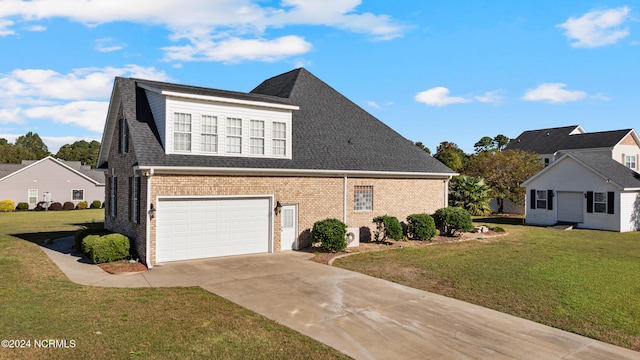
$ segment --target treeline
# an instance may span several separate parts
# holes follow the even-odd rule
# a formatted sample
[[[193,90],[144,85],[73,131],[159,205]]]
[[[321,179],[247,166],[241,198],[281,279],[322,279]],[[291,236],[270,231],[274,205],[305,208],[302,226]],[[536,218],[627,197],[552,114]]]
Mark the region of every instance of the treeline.
[[[94,168],[96,165],[100,147],[100,142],[94,140],[90,142],[83,140],[77,141],[72,144],[64,144],[55,155],[50,153],[47,146],[37,133],[30,132],[25,135],[18,137],[14,143],[10,143],[7,139],[0,138],[0,163],[13,163],[18,164],[25,160],[39,160],[47,156],[52,155],[57,158],[68,161],[80,161],[83,165],[87,165]]]

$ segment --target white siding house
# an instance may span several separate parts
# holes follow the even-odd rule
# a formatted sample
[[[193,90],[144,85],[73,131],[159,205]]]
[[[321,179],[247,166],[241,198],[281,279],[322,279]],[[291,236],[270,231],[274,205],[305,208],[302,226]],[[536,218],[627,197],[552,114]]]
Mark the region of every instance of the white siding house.
[[[538,225],[553,225],[557,223],[571,223],[580,228],[598,229],[623,232],[640,230],[640,175],[634,171],[605,155],[592,153],[575,153],[569,152],[522,184],[527,190],[527,202],[525,210],[527,224]]]

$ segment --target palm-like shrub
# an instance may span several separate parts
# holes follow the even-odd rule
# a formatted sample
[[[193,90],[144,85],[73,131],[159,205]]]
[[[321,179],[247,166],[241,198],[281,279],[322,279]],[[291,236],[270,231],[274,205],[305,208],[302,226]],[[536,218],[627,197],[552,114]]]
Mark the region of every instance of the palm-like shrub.
[[[485,184],[483,179],[479,177],[460,175],[451,184],[449,199],[449,206],[462,208],[466,210],[472,215],[479,216],[491,214],[491,209],[489,205],[491,198],[491,189]]]

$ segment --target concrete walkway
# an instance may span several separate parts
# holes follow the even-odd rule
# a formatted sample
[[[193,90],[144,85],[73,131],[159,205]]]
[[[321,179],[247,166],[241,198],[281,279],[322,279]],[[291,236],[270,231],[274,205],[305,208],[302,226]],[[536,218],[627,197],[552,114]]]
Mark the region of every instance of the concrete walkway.
[[[201,286],[205,289],[335,348],[356,359],[640,359],[640,353],[587,338],[460,301],[349,271],[309,261],[310,254],[294,252],[241,256],[168,263],[136,275],[111,275],[88,263],[70,251],[72,239],[60,239],[42,249],[73,282],[86,285],[117,287]]]

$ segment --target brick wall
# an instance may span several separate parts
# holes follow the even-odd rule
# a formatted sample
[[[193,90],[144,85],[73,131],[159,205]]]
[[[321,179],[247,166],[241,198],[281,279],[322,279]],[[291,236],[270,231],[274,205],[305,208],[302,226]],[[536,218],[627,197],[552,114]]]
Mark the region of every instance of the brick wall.
[[[274,200],[284,204],[298,204],[299,247],[309,246],[309,235],[314,222],[330,217],[344,220],[344,178],[292,177],[213,176],[153,175],[151,179],[151,203],[156,203],[158,198],[164,196],[214,196],[237,195],[274,195]],[[446,184],[444,180],[416,179],[393,179],[349,178],[347,182],[347,226],[352,227],[368,228],[372,226],[373,217],[386,214],[395,216],[403,222],[409,214],[425,212],[432,213],[437,209],[444,206]],[[373,211],[354,211],[354,197],[353,193],[355,185],[373,185]],[[150,248],[151,262],[155,263],[155,248],[156,229],[155,218],[150,223]],[[280,231],[274,231],[273,247],[276,252],[280,250]],[[274,219],[274,228],[279,229],[281,219],[278,214]]]

